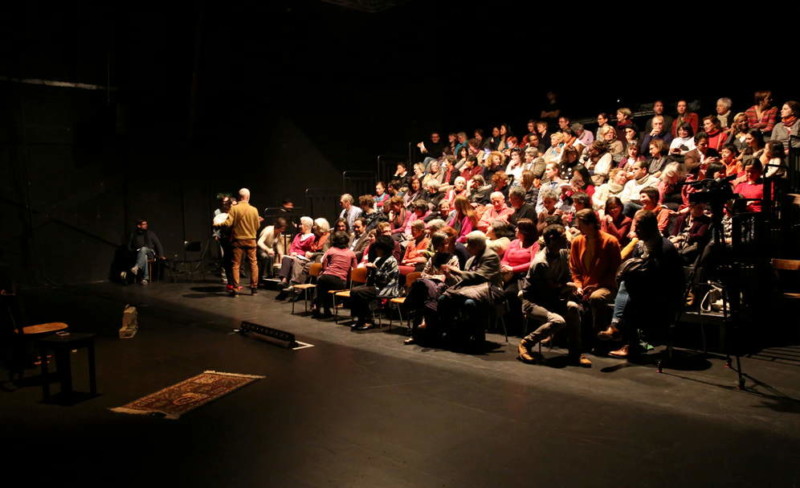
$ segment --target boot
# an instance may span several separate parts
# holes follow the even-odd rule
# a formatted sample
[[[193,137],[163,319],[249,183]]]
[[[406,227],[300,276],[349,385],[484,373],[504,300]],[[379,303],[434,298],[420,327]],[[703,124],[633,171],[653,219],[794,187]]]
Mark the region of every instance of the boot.
[[[522,362],[529,364],[535,364],[536,360],[531,352],[534,342],[524,337],[520,342],[518,346],[518,359]]]

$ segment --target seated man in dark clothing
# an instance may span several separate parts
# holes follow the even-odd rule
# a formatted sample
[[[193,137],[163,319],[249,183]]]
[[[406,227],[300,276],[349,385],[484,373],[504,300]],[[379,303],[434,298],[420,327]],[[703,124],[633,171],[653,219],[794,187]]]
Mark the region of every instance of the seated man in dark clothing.
[[[513,227],[517,227],[517,222],[521,219],[526,218],[536,222],[538,218],[534,205],[525,202],[525,190],[520,186],[514,186],[509,193],[509,202],[514,210],[513,214],[509,216],[508,221]]]
[[[443,265],[442,270],[446,279],[455,274],[456,284],[443,293],[439,300],[438,310],[440,322],[451,330],[467,328],[467,334],[482,343],[487,307],[494,303],[496,299],[502,295],[502,278],[500,272],[500,260],[496,253],[488,248],[485,234],[479,231],[474,231],[467,235],[467,250],[471,256],[462,270]]]
[[[157,258],[161,260],[166,259],[163,252],[163,248],[158,238],[154,232],[148,229],[148,223],[146,219],[141,219],[137,221],[136,230],[131,234],[128,245],[128,250],[136,253],[135,264],[130,270],[136,278],[141,270],[143,279],[139,282],[143,285],[148,285],[150,278],[147,263],[148,259]],[[122,280],[126,279],[127,271],[122,271]]]
[[[626,343],[619,349],[608,354],[613,357],[626,358],[637,353],[637,329],[649,328],[654,329],[663,329],[674,319],[681,303],[684,289],[684,279],[681,259],[672,242],[660,234],[656,214],[647,210],[639,210],[635,216],[637,236],[640,240],[633,251],[632,258],[622,264],[619,273],[620,283],[614,306],[613,318],[608,328],[597,335],[600,340],[623,338]]]
[[[522,290],[522,310],[528,320],[539,327],[520,341],[518,360],[528,363],[537,362],[531,352],[532,347],[565,327],[569,332],[569,357],[571,363],[584,367],[591,367],[591,361],[581,354],[581,336],[580,297],[576,295],[577,287],[571,280],[569,264],[570,254],[563,226],[556,224],[544,228],[543,235],[545,248],[536,255],[526,276]]]

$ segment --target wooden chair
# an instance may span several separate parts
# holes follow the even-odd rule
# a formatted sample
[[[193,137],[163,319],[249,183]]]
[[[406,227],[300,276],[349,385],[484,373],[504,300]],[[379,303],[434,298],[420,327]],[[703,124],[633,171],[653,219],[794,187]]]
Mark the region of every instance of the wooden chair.
[[[305,312],[308,313],[308,296],[309,290],[315,290],[317,285],[314,283],[322,271],[322,263],[312,263],[309,268],[309,276],[312,283],[299,284],[293,286],[293,293],[297,294],[303,291],[304,295],[304,302]],[[292,314],[294,314],[295,300],[292,300]]]
[[[405,288],[405,294],[407,295],[413,283],[419,279],[421,275],[421,272],[413,272],[406,275]],[[401,323],[403,322],[402,307],[405,303],[406,297],[401,297],[393,298],[389,301],[390,305],[396,305]],[[411,318],[409,313],[406,323],[408,328],[411,329],[410,322]],[[389,330],[391,330],[392,324],[391,314],[389,314]]]
[[[333,302],[335,321],[338,324],[338,309],[336,299],[339,298],[345,300],[350,298],[350,291],[355,286],[365,284],[367,281],[368,269],[365,267],[357,267],[350,270],[350,290],[339,291],[331,290],[331,294],[333,295]]]
[[[772,267],[776,274],[777,282],[780,295],[779,296],[780,301],[779,306],[786,307],[784,316],[792,316],[792,312],[797,312],[800,308],[800,260],[788,259],[772,259],[771,262]],[[797,330],[792,331],[786,330],[793,336],[797,334]],[[793,323],[790,320],[787,324]]]
[[[40,339],[58,332],[69,330],[68,324],[60,322],[51,322],[25,326],[19,324],[16,311],[18,307],[17,294],[0,294],[4,316],[2,322],[7,322],[5,326],[10,328],[11,338],[14,342],[9,371],[12,379],[17,375],[20,380],[23,376],[26,362],[31,344]]]

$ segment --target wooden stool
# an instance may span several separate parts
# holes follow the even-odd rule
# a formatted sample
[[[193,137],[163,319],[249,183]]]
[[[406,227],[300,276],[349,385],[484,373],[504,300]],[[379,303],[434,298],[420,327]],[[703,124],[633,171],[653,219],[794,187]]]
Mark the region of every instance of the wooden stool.
[[[56,370],[61,386],[61,390],[59,394],[59,403],[72,403],[75,396],[73,390],[71,357],[70,356],[72,349],[87,348],[88,358],[90,396],[96,396],[97,392],[96,381],[95,355],[94,342],[95,334],[83,333],[64,333],[46,337],[38,341],[41,358],[43,401],[47,402],[51,400],[48,377],[49,373],[47,354],[48,350],[53,351],[56,364]]]

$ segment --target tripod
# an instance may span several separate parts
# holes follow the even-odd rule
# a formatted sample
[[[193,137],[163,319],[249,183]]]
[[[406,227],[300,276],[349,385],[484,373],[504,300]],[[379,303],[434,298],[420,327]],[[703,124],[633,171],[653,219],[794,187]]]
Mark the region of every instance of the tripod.
[[[734,248],[732,240],[729,246],[725,238],[725,228],[722,217],[725,203],[730,195],[722,190],[710,190],[692,194],[690,200],[694,203],[709,203],[712,210],[712,218],[710,228],[713,240],[700,249],[691,268],[683,295],[683,304],[680,308],[673,324],[670,328],[670,336],[667,348],[667,360],[673,360],[673,329],[686,313],[685,303],[696,281],[698,270],[703,269],[707,266],[715,273],[721,287],[722,312],[723,326],[733,332],[734,342],[738,344],[741,306],[741,293],[735,293],[739,288],[739,281],[734,274],[742,266],[736,266],[733,260]],[[733,348],[736,364],[734,368],[730,344],[725,344],[726,367],[737,372],[739,389],[744,389],[745,385],[744,375],[741,365],[741,357],[738,346]],[[703,353],[707,354],[705,330],[701,323],[701,331],[703,339]],[[659,359],[658,366],[659,373],[663,372],[664,361]],[[723,264],[726,260],[730,264]]]

